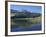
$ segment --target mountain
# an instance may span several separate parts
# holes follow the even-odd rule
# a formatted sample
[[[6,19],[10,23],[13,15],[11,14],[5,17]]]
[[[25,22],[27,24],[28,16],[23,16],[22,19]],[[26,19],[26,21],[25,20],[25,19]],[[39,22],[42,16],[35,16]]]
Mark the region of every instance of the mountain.
[[[14,15],[15,13],[15,16],[11,16],[11,18],[33,18],[38,17],[42,14],[38,13],[36,13],[25,10],[20,10],[22,11],[16,10],[11,10],[11,14],[13,14]]]

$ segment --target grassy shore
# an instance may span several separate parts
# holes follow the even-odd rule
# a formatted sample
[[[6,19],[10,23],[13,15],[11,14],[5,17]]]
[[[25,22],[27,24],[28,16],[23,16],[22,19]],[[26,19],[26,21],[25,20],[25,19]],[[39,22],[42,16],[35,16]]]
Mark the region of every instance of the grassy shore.
[[[18,26],[18,27],[27,27],[40,22],[41,21],[41,16],[40,17],[35,17],[35,18],[15,18],[15,19],[12,19],[11,24],[12,24],[12,26]],[[19,21],[18,23],[16,21]],[[24,21],[26,21],[25,23]],[[22,21],[20,22],[20,21]]]
[[[36,22],[40,22],[41,18],[41,15],[40,17],[30,18],[16,18],[11,20],[14,22],[18,21],[16,20],[22,21],[20,20],[25,20],[29,21],[27,20],[34,22],[35,23]]]

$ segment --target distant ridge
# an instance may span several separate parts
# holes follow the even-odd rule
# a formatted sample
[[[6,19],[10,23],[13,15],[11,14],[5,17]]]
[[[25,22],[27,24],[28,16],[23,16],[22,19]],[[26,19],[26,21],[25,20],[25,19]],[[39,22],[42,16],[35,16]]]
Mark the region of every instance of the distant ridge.
[[[34,12],[31,12],[26,10],[19,11],[19,10],[13,10],[11,9],[11,14],[13,14],[14,15],[16,13],[16,15],[12,17],[11,15],[11,18],[34,18],[34,17],[39,17],[41,14],[40,13],[34,13]],[[14,13],[14,14],[13,13]]]

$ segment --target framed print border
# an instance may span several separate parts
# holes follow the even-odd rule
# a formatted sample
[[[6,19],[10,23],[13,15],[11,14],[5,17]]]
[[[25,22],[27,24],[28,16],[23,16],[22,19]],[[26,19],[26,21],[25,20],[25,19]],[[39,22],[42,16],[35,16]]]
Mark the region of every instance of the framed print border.
[[[5,1],[5,36],[19,36],[30,35],[38,35],[45,34],[45,3],[39,2],[30,2],[18,1]],[[14,35],[8,35],[8,2],[15,2],[26,3],[33,3],[40,4],[44,4],[44,33],[40,33],[30,34],[26,34]]]

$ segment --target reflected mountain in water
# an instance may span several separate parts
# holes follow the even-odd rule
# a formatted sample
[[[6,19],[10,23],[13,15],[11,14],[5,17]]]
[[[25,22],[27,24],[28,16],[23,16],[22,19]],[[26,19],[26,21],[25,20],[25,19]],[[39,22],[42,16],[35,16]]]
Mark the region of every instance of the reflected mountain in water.
[[[30,11],[24,10],[18,11],[20,10],[12,10],[11,8],[11,28],[27,28],[32,26],[33,25],[37,24],[41,24],[41,13],[35,13]]]

